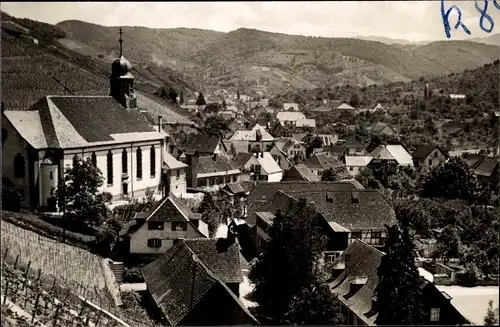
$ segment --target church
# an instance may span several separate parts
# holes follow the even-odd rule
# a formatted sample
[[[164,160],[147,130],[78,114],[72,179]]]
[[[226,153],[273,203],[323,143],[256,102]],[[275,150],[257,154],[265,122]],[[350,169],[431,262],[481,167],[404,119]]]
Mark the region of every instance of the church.
[[[143,108],[138,108],[136,94],[134,94],[134,78],[131,72],[132,66],[122,55],[122,41],[120,36],[120,57],[113,62],[111,68],[109,96],[82,96],[48,95],[40,99],[28,110],[2,110],[2,175],[4,180],[22,192],[25,207],[55,209],[55,190],[67,167],[74,165],[76,159],[91,159],[92,163],[101,171],[104,181],[101,191],[110,192],[114,200],[144,196],[148,189],[161,194],[163,160],[167,135],[163,132],[161,118],[156,126],[148,120]]]

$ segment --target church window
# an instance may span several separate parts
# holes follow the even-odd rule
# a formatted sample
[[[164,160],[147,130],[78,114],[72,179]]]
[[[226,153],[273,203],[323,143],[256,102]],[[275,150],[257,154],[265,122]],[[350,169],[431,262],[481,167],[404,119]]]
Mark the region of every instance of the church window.
[[[137,170],[136,175],[137,179],[142,179],[142,151],[140,147],[138,147],[137,150],[136,156],[137,166]]]
[[[127,174],[128,170],[128,161],[127,150],[125,149],[123,149],[122,154],[122,174]]]
[[[97,157],[95,153],[96,152],[92,152],[91,157],[91,162],[94,167],[97,167]]]
[[[23,155],[19,153],[15,156],[14,161],[14,173],[16,178],[24,178],[25,176],[25,161],[23,156],[21,156]]]
[[[111,151],[109,151],[107,155],[107,183],[108,185],[112,185],[113,183],[113,155]]]
[[[151,146],[150,153],[150,176],[153,177],[155,176],[156,170],[156,159],[155,147],[153,146]]]

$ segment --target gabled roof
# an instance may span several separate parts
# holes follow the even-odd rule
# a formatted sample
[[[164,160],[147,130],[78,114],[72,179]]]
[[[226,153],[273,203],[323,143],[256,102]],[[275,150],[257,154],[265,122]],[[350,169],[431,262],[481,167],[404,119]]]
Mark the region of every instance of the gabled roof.
[[[22,114],[17,111],[5,111],[4,115],[19,133],[26,136],[28,142],[38,149],[45,145],[50,148],[63,148],[88,147],[94,145],[114,144],[119,143],[150,140],[160,140],[165,137],[153,127],[143,114],[136,110],[124,108],[110,96],[45,96],[31,107],[29,114]],[[28,118],[34,120],[28,123],[24,120]],[[35,128],[31,131],[27,131],[26,128]]]
[[[342,145],[346,147],[347,148],[354,148],[359,149],[363,148],[364,150],[365,146],[363,144],[354,137],[352,136],[348,136],[350,137],[347,137]]]
[[[294,166],[287,171],[285,173],[284,180],[293,180],[312,181],[318,181],[318,177],[312,173],[312,172],[308,167],[303,164],[299,164]]]
[[[200,219],[200,214],[194,213],[183,203],[175,196],[175,195],[171,194],[167,197],[166,197],[157,203],[158,204],[149,211],[145,213],[141,213],[138,217],[145,217],[147,221],[162,221],[166,222],[181,221],[188,221],[192,219]]]
[[[354,110],[355,108],[345,103],[343,103],[336,108],[336,109],[349,110]]]
[[[217,147],[221,143],[221,138],[216,136],[209,136],[202,134],[188,134],[182,143],[178,144],[178,148],[182,151],[189,152],[193,152],[197,151],[200,153],[208,153],[213,154]],[[224,144],[221,145],[225,148]]]
[[[342,162],[333,156],[329,155],[325,153],[317,153],[304,161],[303,164],[306,165],[309,169],[318,168],[324,169],[335,168],[345,166]]]
[[[292,133],[292,138],[300,142],[303,142],[304,138],[309,134],[306,133]]]
[[[412,157],[406,150],[402,145],[380,145],[369,154],[373,159],[382,160],[395,160],[399,165],[404,166],[413,166],[413,161]]]
[[[290,193],[286,190],[282,190],[296,199],[304,198],[309,202],[314,202],[314,206],[317,211],[322,214],[327,221],[332,221],[350,230],[367,229],[384,229],[385,224],[390,225],[396,222],[396,218],[394,210],[390,204],[379,191],[367,189],[365,190],[341,191],[333,191],[319,190],[311,192],[298,192]],[[357,198],[357,202],[352,199]]]
[[[164,149],[163,150],[163,154],[164,168],[171,169],[175,169],[184,168],[188,166],[184,163],[178,160],[169,153]]]
[[[486,158],[482,155],[476,154],[470,154],[465,160],[465,161],[469,166],[472,169],[474,169],[479,166],[479,164]]]
[[[262,168],[263,172],[267,174],[279,173],[283,171],[276,162],[272,156],[269,152],[263,152],[255,154],[253,153],[239,153],[233,160],[236,168],[240,169],[240,170],[244,168],[252,158],[255,158]]]
[[[389,124],[381,122],[376,122],[371,128],[372,133],[378,134],[384,130],[382,129],[389,128],[394,132],[394,130]]]
[[[499,163],[497,158],[484,158],[474,169],[474,173],[481,176],[490,177],[495,171],[498,167]]]
[[[427,158],[434,150],[434,149],[438,149],[443,155],[447,156],[446,152],[442,151],[439,147],[430,145],[429,144],[425,144],[420,146],[413,152],[412,157],[417,160],[423,160]]]
[[[216,155],[214,161],[214,156],[205,156],[199,157],[198,162],[198,177],[203,177],[199,175],[204,174],[208,175],[211,174],[215,174],[224,175],[225,173],[232,174],[236,174],[240,172],[233,164],[230,159],[223,155]]]
[[[364,167],[368,165],[371,161],[373,158],[369,156],[346,156],[345,158],[346,166]]]
[[[272,141],[274,140],[273,136],[263,129],[256,129],[254,130],[237,130],[230,139],[232,141],[256,141],[258,130],[261,134],[261,140],[264,141]]]
[[[232,291],[227,286],[223,279],[227,271],[237,274],[233,265],[237,259],[239,265],[239,252],[230,251],[231,260],[226,263],[226,254],[220,255],[211,248],[222,243],[223,239],[213,240],[202,241],[194,240],[190,242],[185,240],[179,241],[161,257],[141,269],[147,287],[157,305],[164,314],[170,325],[175,326],[182,323],[182,321],[211,290],[217,288],[224,294],[235,301],[237,310],[241,310],[248,319],[248,324],[257,322],[248,310]],[[233,258],[234,253],[238,254],[237,258]]]

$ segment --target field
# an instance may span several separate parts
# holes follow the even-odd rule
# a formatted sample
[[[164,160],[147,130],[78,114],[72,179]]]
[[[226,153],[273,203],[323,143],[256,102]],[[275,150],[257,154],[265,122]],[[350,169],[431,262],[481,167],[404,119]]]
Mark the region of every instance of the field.
[[[93,299],[101,298],[98,293],[105,293],[106,286],[104,276],[101,265],[101,258],[82,249],[58,242],[1,220],[1,248],[2,258],[5,259],[5,254],[7,253],[6,261],[11,263],[16,261],[18,256],[17,265],[29,266],[31,270],[36,271],[40,270],[42,275],[46,279],[57,279],[58,283],[65,285],[76,291],[77,295],[88,296]]]

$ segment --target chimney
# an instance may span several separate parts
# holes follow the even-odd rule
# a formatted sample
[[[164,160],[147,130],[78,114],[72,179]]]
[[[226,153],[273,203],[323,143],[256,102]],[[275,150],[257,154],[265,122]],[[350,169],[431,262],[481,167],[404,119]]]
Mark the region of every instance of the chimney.
[[[160,132],[161,134],[162,130],[162,115],[158,115],[158,132]]]
[[[196,152],[193,154],[186,154],[186,163],[188,166],[186,174],[187,180],[187,186],[196,189],[197,187],[198,162],[198,155]]]

